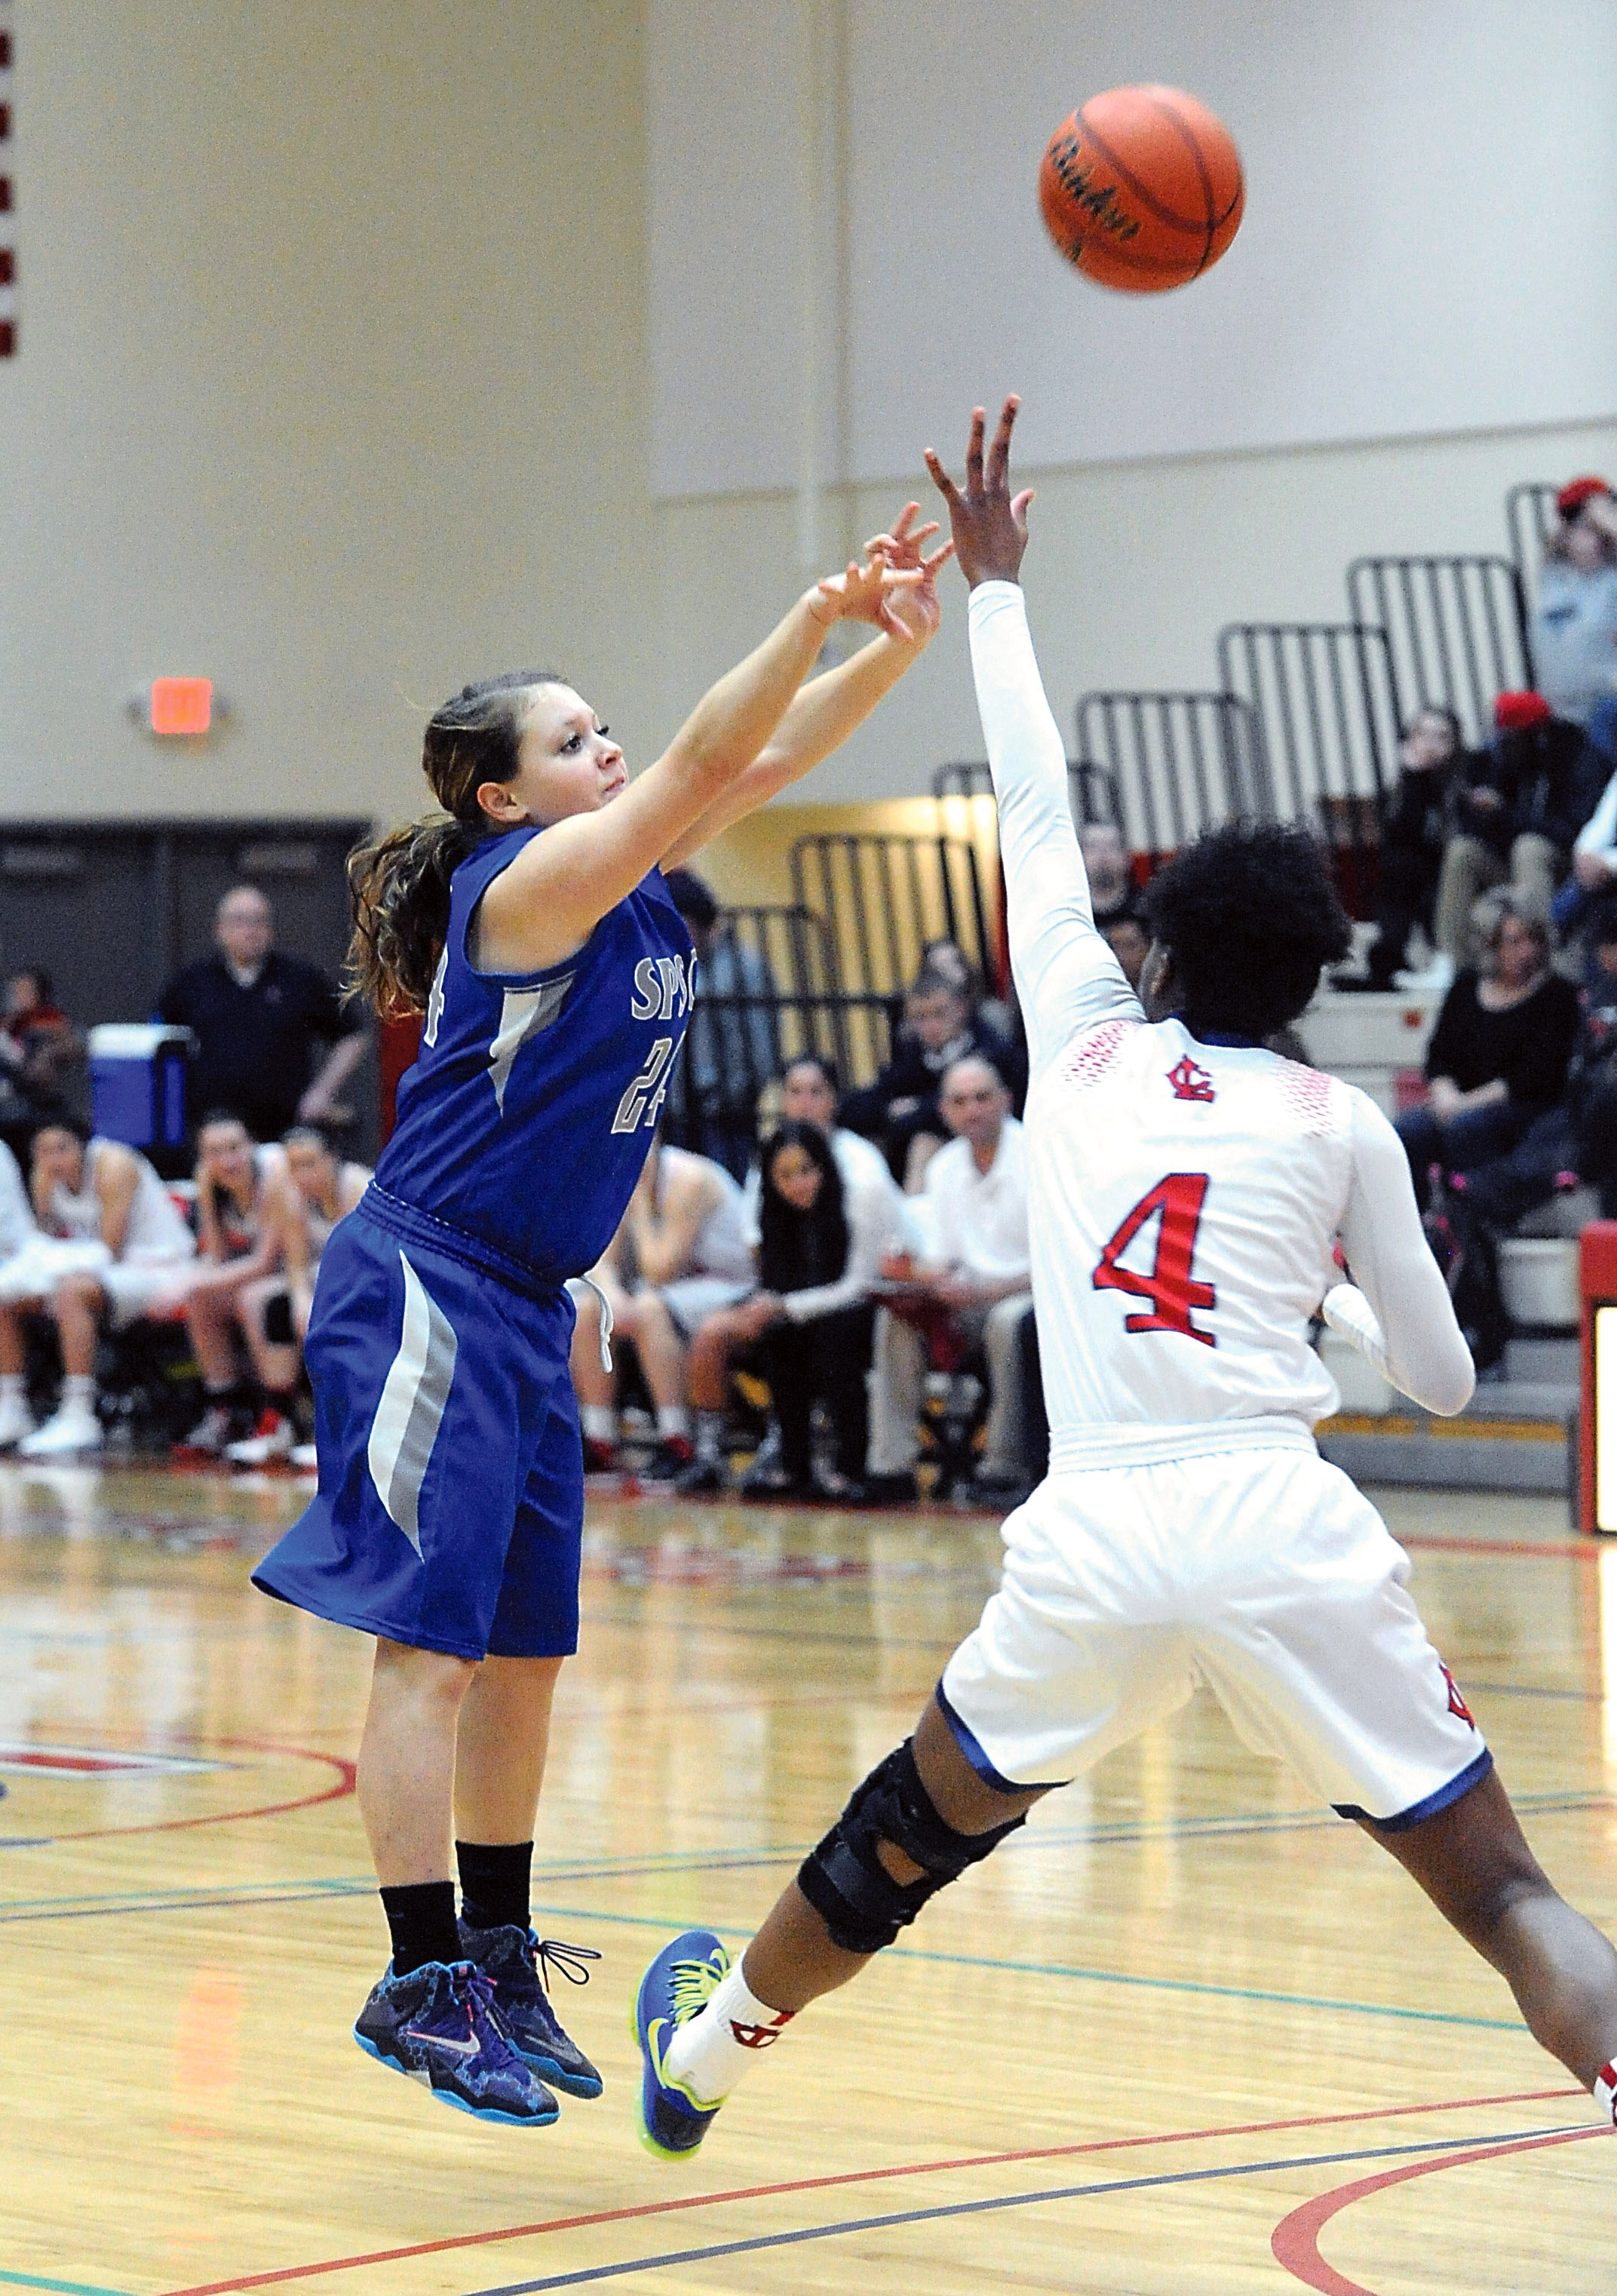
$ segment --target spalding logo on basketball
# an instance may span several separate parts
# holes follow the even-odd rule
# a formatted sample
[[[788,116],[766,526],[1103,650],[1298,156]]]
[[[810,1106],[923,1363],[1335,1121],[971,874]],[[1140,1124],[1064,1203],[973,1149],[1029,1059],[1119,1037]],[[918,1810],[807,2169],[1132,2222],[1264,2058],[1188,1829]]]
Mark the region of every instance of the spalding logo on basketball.
[[[1219,260],[1231,244],[1242,219],[1244,193],[1240,158],[1233,140],[1219,119],[1193,96],[1170,86],[1139,86],[1114,89],[1091,98],[1058,129],[1046,150],[1039,175],[1039,201],[1045,222],[1059,251],[1087,277],[1110,288],[1135,293],[1161,291],[1186,284]]]

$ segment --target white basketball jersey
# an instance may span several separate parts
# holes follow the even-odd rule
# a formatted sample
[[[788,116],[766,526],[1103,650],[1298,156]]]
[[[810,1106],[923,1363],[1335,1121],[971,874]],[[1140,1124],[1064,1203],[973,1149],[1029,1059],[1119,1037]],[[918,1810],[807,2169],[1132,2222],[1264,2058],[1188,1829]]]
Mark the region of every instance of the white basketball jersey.
[[[1310,1322],[1333,1276],[1333,1250],[1352,1181],[1352,1087],[1261,1049],[1202,1044],[1177,1019],[1153,1024],[1123,1011],[1077,1033],[1037,1074],[1026,1116],[1033,1286],[1053,1444],[1118,1423],[1180,1425],[1278,1414],[1312,1423],[1336,1406],[1335,1386],[1310,1343]]]

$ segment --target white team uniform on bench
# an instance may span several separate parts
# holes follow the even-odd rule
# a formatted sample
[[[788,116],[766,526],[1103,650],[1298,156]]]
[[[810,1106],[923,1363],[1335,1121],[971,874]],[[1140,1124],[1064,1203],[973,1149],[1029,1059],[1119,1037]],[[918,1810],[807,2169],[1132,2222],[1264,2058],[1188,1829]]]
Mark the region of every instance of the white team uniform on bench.
[[[1250,1746],[1285,1758],[1323,1800],[1379,1819],[1411,1823],[1451,1800],[1488,1767],[1488,1754],[1405,1592],[1408,1560],[1348,1479],[1317,1457],[1310,1428],[1337,1403],[1334,1383],[1309,1341],[1322,1300],[1406,1392],[1439,1412],[1462,1409],[1473,1389],[1472,1365],[1420,1227],[1401,1144],[1364,1094],[1260,1048],[1198,1042],[1178,1020],[1150,1024],[1095,923],[1068,804],[1063,748],[1039,683],[1018,587],[992,582],[972,593],[972,653],[999,808],[1013,967],[1030,1037],[1032,1078],[1026,1113],[1032,1279],[1052,1444],[1049,1479],[1006,1522],[1004,1584],[944,1672],[941,1697],[968,1755],[991,1781],[1026,1785],[1067,1780],[1209,1683]],[[1332,1255],[1342,1236],[1358,1290],[1339,1285]]]

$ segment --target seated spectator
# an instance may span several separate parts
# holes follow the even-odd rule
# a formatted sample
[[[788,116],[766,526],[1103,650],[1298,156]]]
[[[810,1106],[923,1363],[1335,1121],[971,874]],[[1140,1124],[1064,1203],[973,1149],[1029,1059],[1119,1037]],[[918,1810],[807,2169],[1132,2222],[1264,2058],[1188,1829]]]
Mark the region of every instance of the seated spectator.
[[[1101,929],[1132,989],[1138,991],[1150,947],[1150,931],[1144,919],[1131,911],[1125,911],[1112,916]]]
[[[1590,903],[1602,892],[1617,886],[1617,696],[1597,704],[1587,733],[1581,768],[1586,786],[1598,781],[1601,792],[1576,839],[1572,849],[1571,878],[1555,895],[1553,909],[1554,923],[1564,942],[1584,933]]]
[[[788,1119],[767,1141],[762,1151],[759,1261],[760,1288],[740,1304],[722,1310],[705,1324],[690,1349],[687,1378],[696,1417],[696,1460],[677,1487],[685,1492],[721,1489],[726,1480],[722,1438],[732,1363],[745,1350],[769,1382],[775,1445],[767,1445],[742,1486],[747,1497],[831,1498],[850,1505],[861,1501],[867,1431],[866,1377],[870,1363],[872,1298],[881,1265],[899,1236],[889,1179],[860,1178],[845,1186],[833,1148],[818,1127]],[[823,1480],[814,1474],[810,1441],[813,1406],[824,1406],[834,1431],[834,1471]]]
[[[780,1078],[777,1120],[802,1122],[814,1126],[828,1138],[846,1189],[859,1181],[874,1182],[899,1194],[882,1152],[865,1136],[839,1126],[839,1085],[834,1065],[815,1054],[804,1054],[789,1063]],[[758,1214],[761,1186],[761,1167],[756,1162],[748,1172],[744,1188],[748,1241],[755,1249],[759,1238]]]
[[[955,1342],[982,1349],[987,1357],[990,1404],[984,1455],[975,1482],[986,1497],[1024,1488],[1022,1323],[1031,1312],[1024,1136],[998,1071],[981,1056],[969,1055],[950,1066],[943,1080],[940,1109],[953,1137],[928,1167],[923,1193],[935,1221],[935,1257],[917,1263],[890,1262],[891,1302],[877,1314],[868,1489],[873,1499],[888,1504],[915,1497],[920,1413],[929,1342],[941,1322]]]
[[[0,1142],[0,1271],[16,1257],[37,1231],[29,1192],[14,1152]],[[0,1417],[3,1414],[4,1390],[0,1388]]]
[[[285,1185],[273,1193],[272,1213],[279,1224],[283,1288],[267,1293],[260,1317],[263,1338],[274,1347],[295,1343],[300,1350],[308,1333],[316,1279],[325,1244],[337,1222],[356,1207],[373,1177],[367,1166],[340,1160],[324,1135],[314,1127],[294,1127],[283,1138]],[[296,1468],[316,1465],[315,1445],[297,1443],[290,1416],[267,1407],[264,1422],[253,1435],[226,1446],[226,1456],[236,1466],[259,1467],[284,1456]]]
[[[1580,729],[1553,717],[1547,702],[1537,693],[1506,693],[1495,701],[1496,732],[1488,750],[1462,758],[1454,786],[1454,829],[1443,853],[1435,902],[1434,935],[1440,948],[1457,968],[1467,962],[1472,911],[1480,893],[1503,883],[1546,918],[1585,813],[1580,802],[1580,768],[1584,745]]]
[[[1512,898],[1498,902],[1486,941],[1487,957],[1483,969],[1462,968],[1441,1007],[1426,1054],[1427,1102],[1399,1118],[1397,1128],[1406,1147],[1418,1202],[1427,1205],[1431,1167],[1449,1173],[1466,1170],[1516,1148],[1536,1121],[1563,1098],[1578,1023],[1576,990],[1551,970],[1548,927],[1540,914]]]
[[[265,1325],[269,1302],[285,1294],[284,1238],[290,1220],[284,1153],[279,1147],[256,1147],[243,1121],[226,1111],[207,1114],[198,1129],[196,1181],[201,1262],[186,1298],[186,1320],[203,1381],[205,1406],[201,1417],[178,1448],[185,1453],[216,1456],[249,1434],[274,1439],[277,1456],[290,1451],[296,1441],[291,1406],[300,1369],[300,1350],[289,1327],[277,1324],[286,1335],[275,1338]],[[239,1362],[238,1339],[246,1344],[247,1367]]]
[[[756,1114],[759,1094],[776,1069],[773,979],[763,955],[740,944],[707,884],[690,869],[669,871],[666,886],[696,946],[696,990],[684,1048],[676,1067],[666,1104],[665,1131],[669,1142],[721,1162],[737,1181],[743,1178],[756,1147]]]
[[[83,1060],[83,1044],[67,1014],[55,1004],[51,977],[39,968],[27,968],[12,976],[5,983],[0,1028],[0,1129],[23,1138],[46,1119],[70,1112],[69,1094]]]
[[[948,937],[927,941],[923,947],[918,972],[933,972],[959,988],[965,997],[972,1015],[1008,1042],[1014,1042],[1014,1006],[1010,1001],[986,993],[981,978],[958,941]]]
[[[755,1274],[743,1192],[726,1168],[712,1160],[663,1144],[659,1137],[653,1146],[613,1243],[587,1282],[573,1288],[577,1314],[570,1366],[579,1404],[587,1472],[607,1472],[615,1465],[618,1434],[614,1375],[601,1361],[601,1296],[611,1309],[611,1338],[633,1341],[656,1414],[656,1447],[644,1474],[656,1481],[682,1474],[694,1457],[685,1388],[685,1350],[709,1319],[753,1290]]]
[[[1121,832],[1115,824],[1093,822],[1083,824],[1079,832],[1079,842],[1087,870],[1095,922],[1104,934],[1112,924],[1126,918],[1144,921],[1144,897],[1134,874],[1131,858]]]
[[[216,955],[181,972],[160,992],[155,1018],[191,1028],[197,1040],[187,1086],[193,1109],[229,1108],[240,1113],[253,1138],[276,1143],[291,1125],[335,1119],[339,1092],[365,1053],[368,1034],[345,1020],[335,986],[317,968],[275,949],[274,914],[267,897],[251,886],[237,886],[225,895],[215,915]],[[328,1047],[312,1079],[311,1061],[316,1043]]]
[[[103,1439],[95,1407],[94,1356],[101,1321],[120,1329],[144,1316],[171,1314],[185,1298],[194,1270],[195,1243],[187,1225],[148,1160],[119,1143],[90,1137],[84,1125],[67,1118],[41,1126],[32,1144],[30,1185],[37,1230],[0,1271],[0,1446],[14,1445],[29,1458],[95,1450]],[[49,1311],[58,1332],[64,1374],[58,1409],[45,1425],[35,1430],[23,1384],[25,1366],[24,1313]]]
[[[1591,477],[1572,480],[1557,496],[1558,524],[1547,540],[1531,627],[1531,649],[1538,688],[1557,718],[1587,729],[1598,705],[1617,693],[1617,504],[1605,480]]]
[[[969,995],[957,982],[923,968],[905,996],[905,1024],[891,1061],[872,1086],[847,1096],[842,1109],[846,1123],[880,1144],[893,1176],[907,1191],[918,1188],[928,1162],[948,1136],[938,1098],[940,1080],[951,1063],[975,1053],[990,1062],[1015,1101],[1026,1091],[1026,1064],[1012,1046],[973,1011]]]
[[[1430,707],[1422,709],[1405,728],[1400,741],[1399,781],[1381,800],[1375,922],[1378,934],[1367,951],[1366,973],[1336,973],[1332,985],[1342,989],[1386,991],[1407,963],[1408,939],[1417,923],[1432,938],[1434,906],[1451,821],[1456,783],[1462,771],[1463,746],[1459,719],[1450,709]]]
[[[1539,1114],[1513,1150],[1466,1168],[1456,1177],[1470,1211],[1497,1234],[1505,1234],[1571,1181],[1580,1180],[1599,1190],[1602,1218],[1617,1218],[1617,888],[1596,898],[1589,912],[1587,957],[1579,998],[1580,1020],[1565,1095],[1555,1107]]]

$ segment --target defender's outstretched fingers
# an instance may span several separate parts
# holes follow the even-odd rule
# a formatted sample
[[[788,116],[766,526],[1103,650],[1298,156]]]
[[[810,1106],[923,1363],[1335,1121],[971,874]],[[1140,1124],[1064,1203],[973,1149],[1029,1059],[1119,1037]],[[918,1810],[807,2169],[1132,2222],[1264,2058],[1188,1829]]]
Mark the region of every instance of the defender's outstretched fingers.
[[[945,499],[952,514],[964,502],[958,489],[943,467],[935,449],[929,447],[923,450],[923,460],[934,484]]]
[[[1008,480],[1008,462],[1011,437],[1020,406],[1019,397],[1012,392],[1005,399],[988,460],[987,484],[990,491],[1000,492],[1006,490]]]
[[[973,411],[966,460],[967,496],[979,495],[983,491],[983,456],[986,420],[985,408],[979,406]]]

